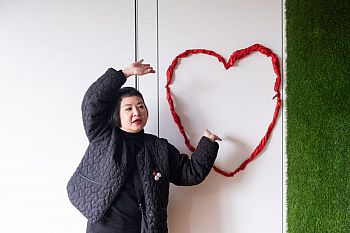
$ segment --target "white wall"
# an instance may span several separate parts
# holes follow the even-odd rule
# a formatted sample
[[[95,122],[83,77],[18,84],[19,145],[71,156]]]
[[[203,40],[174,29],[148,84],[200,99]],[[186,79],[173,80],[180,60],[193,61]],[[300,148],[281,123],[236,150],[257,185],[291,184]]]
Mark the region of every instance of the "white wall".
[[[107,1],[89,0],[66,0],[55,1],[33,0],[29,1],[0,1],[0,75],[1,79],[0,94],[1,109],[0,120],[0,177],[1,182],[0,203],[0,232],[29,232],[33,233],[84,232],[86,219],[69,203],[66,192],[66,184],[80,160],[86,148],[88,142],[83,130],[81,118],[80,106],[83,95],[89,85],[109,67],[121,68],[134,59],[134,31],[133,2],[111,0]]]
[[[195,55],[182,61],[177,70],[172,90],[177,104],[177,109],[181,115],[185,128],[189,129],[190,140],[195,144],[206,126],[223,137],[218,158],[216,164],[225,171],[230,171],[248,157],[263,136],[272,117],[275,104],[273,88],[275,79],[270,59],[256,53],[235,64],[235,68],[225,71],[215,58]],[[262,233],[281,232],[282,220],[282,125],[279,119],[270,141],[262,154],[243,171],[233,178],[225,178],[212,171],[207,180],[201,185],[193,188],[173,187],[170,206],[170,227],[178,232],[211,232]],[[160,54],[160,76],[165,77],[165,70],[176,55],[188,48],[204,48],[216,51],[226,58],[234,51],[256,43],[260,43],[270,48],[277,54],[282,55],[281,2],[277,0],[263,1],[252,0],[244,1],[199,1],[160,2],[160,51],[167,51]],[[178,131],[170,116],[170,112],[163,98],[161,98],[160,109],[160,135],[170,139],[183,152],[188,152]],[[162,77],[160,87],[164,86],[166,80]],[[163,87],[160,95],[165,96]]]
[[[66,183],[78,164],[88,144],[81,123],[80,103],[87,87],[109,67],[122,68],[134,60],[134,1],[111,0],[11,1],[1,0],[0,5],[0,107],[0,184],[2,188],[0,195],[0,232],[85,232],[85,219],[70,203],[66,194]],[[157,35],[159,48],[159,73],[140,78],[139,86],[146,99],[151,116],[146,131],[165,137],[185,153],[189,153],[171,117],[165,98],[165,73],[172,60],[178,53],[191,48],[204,48],[214,50],[226,58],[234,51],[259,42],[282,56],[281,1],[274,0],[264,1],[253,0],[239,1],[183,1],[159,1],[157,30],[157,1],[138,0],[138,56],[157,66]],[[214,58],[196,55],[184,60],[179,65],[172,88],[177,110],[180,114],[193,144],[197,142],[203,130],[208,128],[223,137],[216,165],[229,172],[249,155],[265,132],[276,102],[272,100],[274,76],[269,59],[256,53],[239,62],[231,69],[226,72]],[[282,123],[280,115],[270,140],[262,154],[243,171],[233,178],[225,178],[212,171],[204,184],[192,187],[171,187],[171,198],[169,206],[169,232],[202,232],[269,233],[282,231]],[[126,85],[135,85],[132,79]]]

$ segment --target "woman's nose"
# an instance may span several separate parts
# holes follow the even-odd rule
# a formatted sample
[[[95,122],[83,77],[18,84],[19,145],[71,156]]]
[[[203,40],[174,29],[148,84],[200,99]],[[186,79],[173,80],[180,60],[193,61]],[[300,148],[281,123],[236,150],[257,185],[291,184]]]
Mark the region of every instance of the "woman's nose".
[[[136,116],[140,115],[139,114],[139,112],[137,108],[136,107],[133,111],[133,115]]]

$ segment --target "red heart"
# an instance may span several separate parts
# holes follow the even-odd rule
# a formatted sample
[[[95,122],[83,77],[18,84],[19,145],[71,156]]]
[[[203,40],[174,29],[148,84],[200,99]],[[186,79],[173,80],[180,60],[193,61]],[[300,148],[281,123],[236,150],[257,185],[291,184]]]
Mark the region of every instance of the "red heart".
[[[260,141],[259,143],[248,159],[247,159],[236,169],[229,173],[226,172],[214,166],[214,170],[220,174],[229,177],[233,177],[237,173],[245,168],[247,164],[253,160],[263,149],[266,143],[275,124],[281,104],[280,94],[279,90],[281,79],[278,56],[269,49],[259,44],[255,44],[251,46],[244,49],[238,50],[232,53],[227,63],[224,58],[218,54],[213,51],[208,50],[204,49],[193,49],[187,50],[175,57],[171,64],[168,68],[167,73],[167,80],[166,87],[167,99],[170,109],[171,113],[176,124],[177,124],[181,134],[183,135],[185,142],[189,150],[193,152],[196,149],[191,145],[183,127],[179,115],[175,111],[174,106],[169,87],[172,79],[174,70],[178,63],[179,59],[186,57],[192,54],[198,54],[200,53],[216,57],[219,62],[223,63],[225,69],[229,69],[238,60],[245,57],[256,50],[267,57],[271,57],[271,60],[276,77],[274,86],[274,90],[276,94],[273,98],[277,99],[272,121],[271,121],[269,125],[266,133]]]

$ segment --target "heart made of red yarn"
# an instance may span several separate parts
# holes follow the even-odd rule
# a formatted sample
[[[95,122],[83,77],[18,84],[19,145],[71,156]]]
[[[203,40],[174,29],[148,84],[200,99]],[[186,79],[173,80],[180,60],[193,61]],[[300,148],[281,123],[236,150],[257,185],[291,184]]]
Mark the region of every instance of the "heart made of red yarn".
[[[216,57],[220,63],[221,62],[224,66],[226,70],[233,66],[235,62],[247,56],[251,53],[256,51],[259,52],[267,57],[271,57],[272,66],[274,71],[276,75],[276,78],[274,86],[274,90],[276,93],[273,99],[277,98],[276,99],[276,104],[275,109],[273,114],[273,118],[269,125],[265,134],[262,138],[259,143],[249,157],[236,169],[229,173],[222,170],[214,166],[213,169],[220,174],[227,177],[233,177],[237,173],[245,168],[247,164],[253,160],[263,149],[270,135],[273,128],[274,128],[281,104],[280,94],[279,89],[281,81],[279,62],[277,55],[275,54],[269,49],[259,44],[255,44],[251,46],[244,49],[238,50],[232,53],[227,63],[224,58],[218,54],[216,52],[204,49],[190,49],[183,52],[176,56],[167,70],[167,78],[166,89],[167,99],[170,109],[172,115],[174,120],[178,127],[180,132],[183,136],[186,144],[190,151],[194,152],[195,148],[191,144],[186,134],[181,122],[179,115],[176,113],[171,95],[170,89],[170,85],[172,80],[173,74],[179,60],[190,55],[195,54],[203,54]]]

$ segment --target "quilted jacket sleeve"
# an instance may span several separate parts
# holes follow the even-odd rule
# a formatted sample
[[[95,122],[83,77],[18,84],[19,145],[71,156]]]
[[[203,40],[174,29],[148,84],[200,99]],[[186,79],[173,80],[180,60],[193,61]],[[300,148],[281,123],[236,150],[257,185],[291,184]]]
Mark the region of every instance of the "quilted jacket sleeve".
[[[209,173],[216,159],[219,147],[218,143],[210,141],[207,137],[202,137],[196,149],[190,158],[185,154],[181,154],[173,145],[169,144],[170,177],[170,181],[176,185],[180,185],[185,186],[195,185],[201,183],[206,177]]]
[[[104,132],[112,127],[109,122],[115,103],[115,98],[117,92],[120,88],[126,81],[126,79],[122,71],[117,71],[110,67],[106,72],[91,85],[85,94],[81,105],[83,122],[84,128],[87,136],[90,142],[95,138],[99,136]]]

